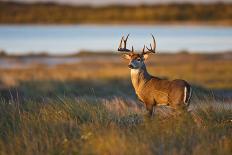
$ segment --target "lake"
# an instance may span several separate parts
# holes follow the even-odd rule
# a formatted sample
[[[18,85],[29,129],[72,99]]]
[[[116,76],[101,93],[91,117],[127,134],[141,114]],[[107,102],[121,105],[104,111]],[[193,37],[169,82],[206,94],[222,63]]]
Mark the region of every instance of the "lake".
[[[134,44],[135,50],[141,50],[144,44],[148,45],[152,40],[150,33],[155,36],[157,44],[157,51],[176,52],[182,50],[187,50],[193,52],[213,52],[228,51],[232,50],[232,27],[214,26],[173,26],[163,25],[155,26],[133,25],[122,26],[110,25],[79,25],[57,26],[53,25],[47,26],[29,25],[25,26],[13,25],[2,25],[0,28],[0,49],[5,50],[10,53],[17,53],[36,52],[44,52],[44,51],[55,54],[64,54],[75,53],[81,50],[102,51],[115,51],[118,47],[121,36],[130,33],[131,35],[128,41],[129,47]]]

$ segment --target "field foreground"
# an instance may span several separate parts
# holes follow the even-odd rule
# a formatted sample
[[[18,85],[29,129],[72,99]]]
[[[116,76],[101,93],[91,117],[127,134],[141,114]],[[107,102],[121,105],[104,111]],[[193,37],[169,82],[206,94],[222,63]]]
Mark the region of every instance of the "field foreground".
[[[0,94],[1,98],[0,103],[0,154],[116,154],[219,154],[228,155],[232,153],[232,115],[231,92],[232,87],[231,82],[231,54],[223,55],[195,55],[183,53],[175,55],[161,55],[156,57],[152,57],[148,63],[148,71],[158,76],[170,79],[177,78],[182,78],[187,80],[194,86],[194,92],[189,113],[179,113],[168,107],[160,107],[156,109],[155,117],[149,119],[144,116],[146,112],[143,106],[137,99],[132,88],[126,63],[118,55],[102,56],[88,56],[88,59],[81,57],[80,61],[74,64],[67,64],[52,66],[41,65],[35,64],[31,67],[21,68],[4,68],[0,69]]]

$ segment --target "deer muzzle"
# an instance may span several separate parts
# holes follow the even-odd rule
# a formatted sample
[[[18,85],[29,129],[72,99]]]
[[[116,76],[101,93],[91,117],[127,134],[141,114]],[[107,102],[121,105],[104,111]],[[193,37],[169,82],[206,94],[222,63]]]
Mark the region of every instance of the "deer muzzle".
[[[127,66],[131,69],[134,69],[134,66],[131,64],[130,64]]]

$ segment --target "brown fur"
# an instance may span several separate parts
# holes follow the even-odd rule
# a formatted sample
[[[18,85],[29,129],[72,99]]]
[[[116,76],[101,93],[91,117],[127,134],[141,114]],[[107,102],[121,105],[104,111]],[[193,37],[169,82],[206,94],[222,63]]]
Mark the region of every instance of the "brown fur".
[[[128,66],[131,70],[131,79],[136,93],[139,98],[146,106],[147,110],[148,110],[150,115],[154,114],[153,113],[154,106],[158,105],[163,104],[171,106],[175,108],[182,108],[187,106],[190,98],[191,96],[191,90],[190,86],[186,81],[178,79],[176,80],[170,81],[161,79],[157,77],[152,76],[147,72],[144,60],[148,58],[149,54],[154,53],[152,54],[156,53],[155,48],[156,50],[156,42],[154,37],[152,34],[153,42],[153,47],[150,43],[150,48],[144,45],[143,49],[141,54],[138,54],[134,53],[134,49],[132,45],[132,50],[127,49],[126,47],[129,34],[128,34],[126,38],[122,37],[119,46],[118,51],[122,52],[126,52],[128,54],[124,54],[124,58],[128,59],[130,61]]]
[[[152,115],[154,106],[159,105],[167,105],[171,106],[175,108],[182,108],[187,106],[188,105],[184,100],[186,95],[187,101],[189,100],[190,96],[190,86],[186,81],[178,79],[171,81],[166,80],[156,77],[152,76],[147,72],[146,67],[143,61],[144,59],[143,55],[135,54],[130,54],[129,56],[130,64],[129,62],[129,67],[131,67],[135,66],[139,64],[140,65],[139,67],[135,69],[131,68],[131,77],[132,83],[135,89],[135,91],[140,100],[146,105],[147,110],[148,110],[150,115]],[[143,60],[142,61],[138,63],[137,59],[139,58]],[[185,90],[185,86],[187,90],[186,94],[185,93],[184,88]]]

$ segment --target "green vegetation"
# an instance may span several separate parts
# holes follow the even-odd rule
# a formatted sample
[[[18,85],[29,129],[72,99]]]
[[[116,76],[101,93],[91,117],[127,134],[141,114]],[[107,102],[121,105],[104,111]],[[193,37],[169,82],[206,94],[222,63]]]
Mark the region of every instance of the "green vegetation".
[[[126,64],[118,55],[106,56],[102,55],[96,58],[94,55],[88,57],[89,61],[82,55],[83,60],[74,64],[68,64],[51,67],[38,65],[27,68],[0,69],[0,154],[74,154],[149,154],[169,154],[178,155],[191,154],[195,155],[204,154],[230,155],[232,151],[232,119],[231,115],[232,111],[231,97],[222,99],[216,92],[208,92],[209,87],[213,90],[231,90],[231,62],[229,58],[229,54],[214,54],[210,55],[192,54],[180,53],[182,54],[165,54],[161,55],[157,54],[148,61],[148,70],[157,76],[171,78],[182,78],[186,79],[192,83],[194,87],[194,92],[190,108],[192,113],[181,113],[167,107],[161,107],[157,108],[155,117],[151,119],[146,118],[144,115],[146,111],[142,104],[138,101],[134,93],[129,77],[129,71]]]
[[[201,22],[208,23],[212,23],[227,24],[231,25],[232,13],[232,4],[225,4],[221,3],[211,4],[179,4],[157,5],[124,6],[117,5],[113,6],[92,7],[90,6],[75,6],[61,5],[50,3],[42,3],[28,4],[8,2],[0,2],[0,23],[12,23],[10,24],[18,23],[22,24],[29,23],[34,23],[53,24],[57,23],[64,24],[68,24],[72,23],[76,24],[87,23],[155,23],[178,22],[186,22],[197,23]]]

